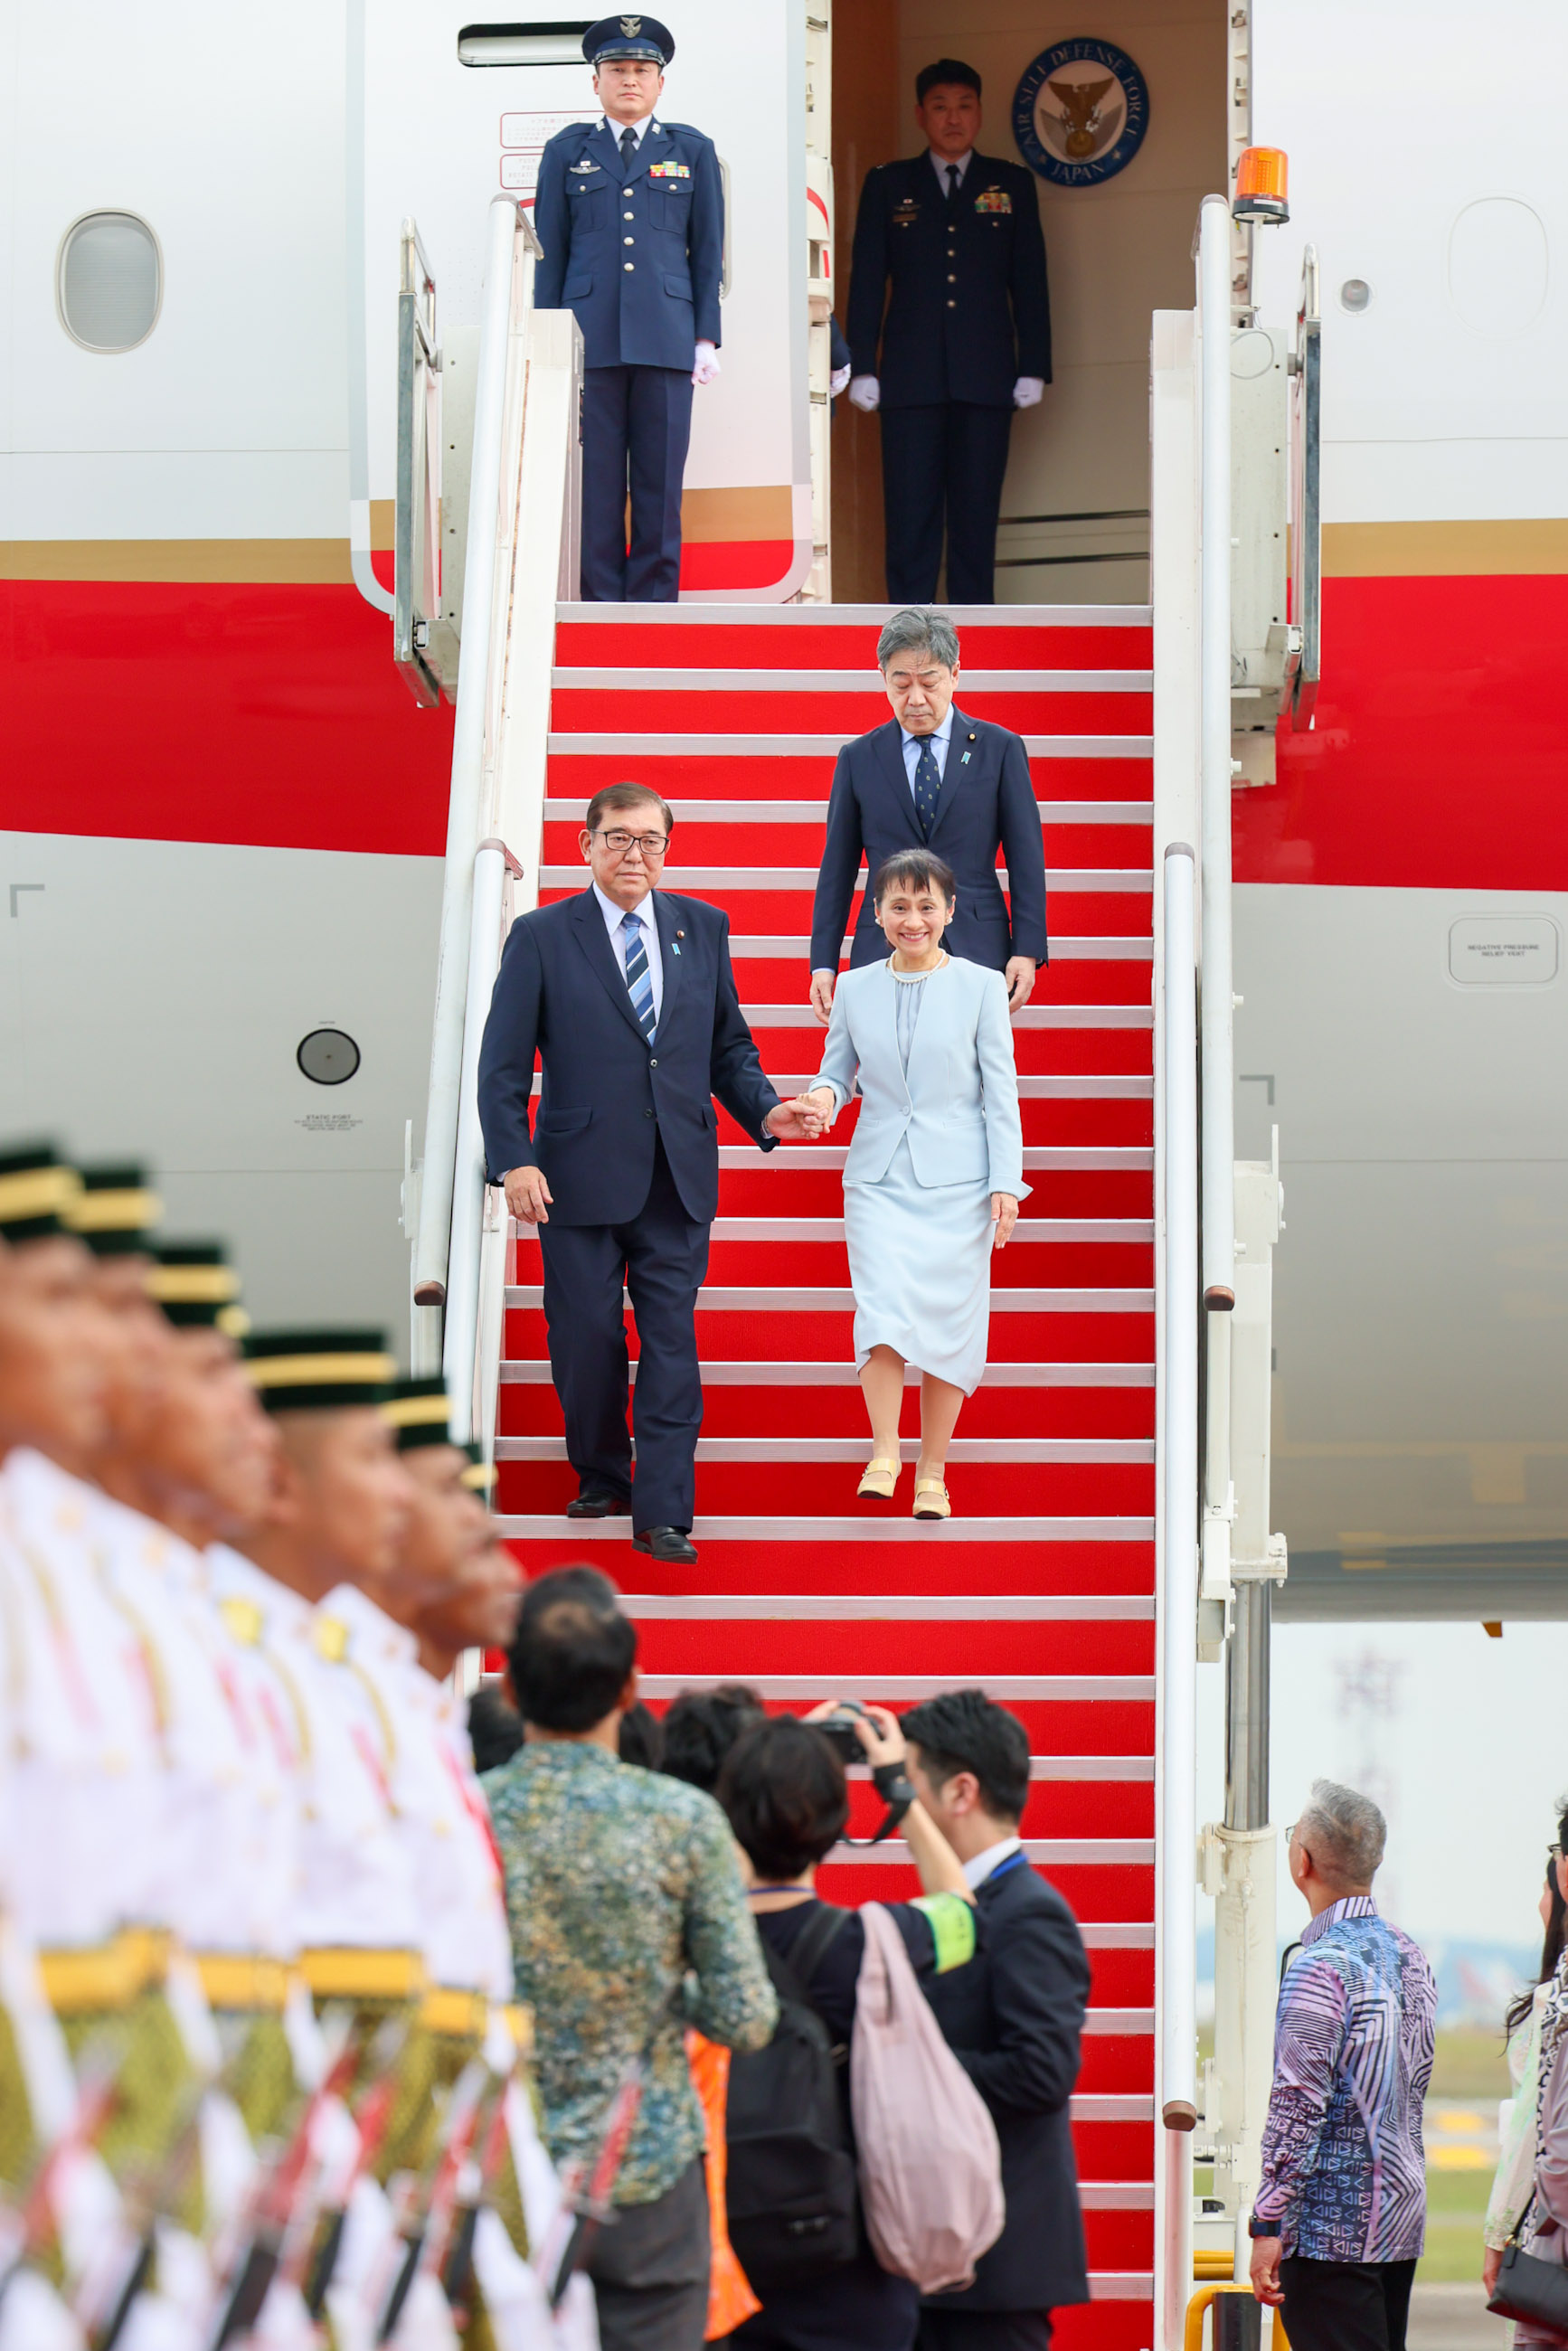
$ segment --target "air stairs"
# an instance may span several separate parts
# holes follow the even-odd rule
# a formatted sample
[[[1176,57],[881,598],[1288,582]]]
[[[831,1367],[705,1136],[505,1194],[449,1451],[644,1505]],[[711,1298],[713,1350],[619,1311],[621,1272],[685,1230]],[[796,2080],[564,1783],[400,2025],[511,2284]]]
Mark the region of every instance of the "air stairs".
[[[581,340],[570,313],[533,313],[527,218],[506,198],[491,203],[461,610],[461,664],[424,1153],[405,1185],[414,1368],[447,1371],[455,1424],[497,1459],[500,1523],[528,1573],[589,1557],[614,1575],[639,1625],[645,1690],[657,1706],[681,1688],[741,1679],[779,1708],[849,1693],[902,1707],[930,1692],[977,1683],[1021,1715],[1033,1754],[1026,1850],[1073,1906],[1092,1959],[1093,1992],[1072,2113],[1094,2299],[1058,2319],[1060,2342],[1105,2351],[1179,2351],[1195,2281],[1244,2274],[1274,1998],[1273,1833],[1268,1824],[1266,1672],[1270,1593],[1285,1563],[1269,1526],[1270,1252],[1279,1230],[1278,1165],[1233,1164],[1229,848],[1235,750],[1251,757],[1290,690],[1275,637],[1300,638],[1297,686],[1315,674],[1315,394],[1286,434],[1270,411],[1232,435],[1232,223],[1222,197],[1203,203],[1195,310],[1155,313],[1151,349],[1151,608],[990,607],[956,613],[964,647],[958,705],[1022,735],[1042,816],[1051,957],[1015,1029],[1030,1198],[993,1278],[989,1364],[949,1458],[954,1520],[926,1524],[853,1499],[868,1439],[853,1366],[841,1179],[850,1109],[829,1142],[762,1154],[720,1113],[721,1198],[697,1320],[706,1410],[697,1459],[696,1569],[668,1570],[631,1551],[627,1521],[569,1522],[572,1479],[548,1368],[538,1247],[486,1184],[474,1079],[501,944],[516,914],[585,885],[575,838],[593,790],[631,777],[659,788],[677,813],[667,883],[727,909],[741,998],[768,1074],[786,1095],[812,1079],[824,1035],[807,1005],[810,912],[836,752],[887,716],[873,658],[883,608],[696,601],[668,608],[561,602],[575,588]],[[1197,1660],[1228,1662],[1227,1815],[1200,1837],[1195,1813]],[[1217,2059],[1198,2074],[1195,2022],[1197,1871],[1217,1902]],[[846,1902],[911,1888],[904,1846],[836,1852],[825,1885]],[[1309,528],[1292,530],[1294,632],[1277,629],[1287,440]],[[433,494],[413,463],[400,490],[400,547]],[[1311,253],[1294,379],[1315,385]],[[1194,2210],[1193,2162],[1213,2162],[1214,2197]],[[411,590],[408,641],[436,645]],[[856,1784],[852,1833],[872,1826],[872,1791]]]
[[[665,1570],[631,1550],[628,1520],[568,1522],[563,1507],[575,1489],[547,1362],[538,1237],[513,1229],[496,1450],[501,1525],[529,1573],[588,1557],[615,1577],[638,1624],[645,1691],[655,1705],[682,1688],[740,1679],[792,1710],[843,1692],[900,1708],[936,1689],[977,1684],[1017,1710],[1030,1731],[1035,1784],[1024,1824],[1030,1855],[1073,1906],[1091,1949],[1094,1993],[1073,2116],[1096,2305],[1061,2320],[1061,2342],[1134,2351],[1150,2339],[1154,2056],[1155,1414],[1150,615],[1145,609],[959,611],[964,662],[959,706],[1024,736],[1044,826],[1052,957],[1015,1029],[1030,1198],[995,1272],[989,1370],[962,1417],[950,1472],[954,1520],[916,1526],[906,1477],[892,1507],[855,1504],[867,1434],[853,1368],[841,1181],[851,1110],[830,1144],[760,1153],[722,1113],[720,1202],[697,1324],[706,1404],[697,1466],[697,1570]],[[886,717],[873,653],[882,612],[852,608],[562,607],[555,632],[540,895],[549,901],[584,886],[576,835],[599,785],[632,778],[661,790],[677,814],[665,884],[726,908],[742,1000],[769,1078],[788,1096],[814,1076],[824,1035],[807,1005],[809,920],[834,759],[841,744]],[[832,1863],[824,1887],[849,1902],[915,1890],[905,1848]],[[858,1832],[875,1820],[870,1788],[855,1791]]]

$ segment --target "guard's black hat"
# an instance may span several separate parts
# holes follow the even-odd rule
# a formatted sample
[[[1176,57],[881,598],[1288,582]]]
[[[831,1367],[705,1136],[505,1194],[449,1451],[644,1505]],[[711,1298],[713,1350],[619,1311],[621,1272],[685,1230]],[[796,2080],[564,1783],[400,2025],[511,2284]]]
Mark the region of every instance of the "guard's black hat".
[[[249,1319],[239,1301],[240,1278],[221,1243],[202,1241],[162,1243],[155,1250],[156,1261],[146,1278],[149,1295],[161,1306],[170,1323],[182,1328],[216,1328],[233,1339],[243,1339],[249,1331]]]
[[[590,26],[581,38],[584,57],[596,69],[601,63],[628,58],[643,58],[657,62],[663,70],[674,56],[674,40],[666,27],[655,18],[635,13],[624,13],[605,17]]]
[[[392,1427],[398,1452],[427,1447],[450,1445],[448,1395],[444,1376],[435,1374],[393,1380],[381,1406],[382,1416]]]
[[[69,1232],[68,1217],[71,1205],[79,1193],[81,1181],[75,1169],[61,1161],[56,1150],[46,1143],[14,1147],[0,1155],[0,1239],[15,1246]]]
[[[146,1169],[136,1162],[85,1165],[79,1170],[81,1189],[66,1212],[66,1222],[97,1257],[153,1254],[152,1229],[162,1218],[162,1203],[151,1187]]]
[[[378,1406],[383,1403],[396,1365],[380,1330],[332,1328],[251,1333],[244,1344],[246,1369],[265,1407],[271,1412],[337,1410],[353,1406]]]

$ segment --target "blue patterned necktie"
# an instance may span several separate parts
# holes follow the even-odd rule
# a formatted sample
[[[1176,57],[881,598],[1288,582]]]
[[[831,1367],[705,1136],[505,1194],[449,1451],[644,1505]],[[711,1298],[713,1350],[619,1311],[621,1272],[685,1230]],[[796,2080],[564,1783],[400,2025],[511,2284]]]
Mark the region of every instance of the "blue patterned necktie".
[[[651,973],[643,935],[643,926],[641,917],[632,911],[623,914],[622,925],[625,960],[625,980],[634,1012],[644,1035],[651,1044],[654,1040],[656,1029]]]
[[[915,812],[924,841],[928,841],[936,820],[942,779],[931,737],[921,740],[914,780],[914,797]]]

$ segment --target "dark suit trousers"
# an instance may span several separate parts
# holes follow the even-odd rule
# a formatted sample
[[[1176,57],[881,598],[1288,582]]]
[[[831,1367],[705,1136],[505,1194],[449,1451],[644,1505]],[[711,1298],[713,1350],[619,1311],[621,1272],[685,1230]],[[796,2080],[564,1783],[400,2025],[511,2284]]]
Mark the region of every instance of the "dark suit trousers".
[[[1406,2351],[1407,2319],[1416,2264],[1414,2260],[1383,2262],[1340,2262],[1288,2255],[1280,2262],[1280,2276],[1284,2297],[1282,2315],[1293,2351]]]
[[[647,1198],[634,1218],[613,1226],[566,1226],[553,1220],[540,1228],[544,1298],[552,1378],[563,1407],[568,1457],[580,1478],[592,1478],[632,1498],[634,1531],[658,1526],[691,1527],[694,1516],[694,1456],[704,1409],[694,1320],[695,1299],[708,1265],[709,1229],[688,1216],[676,1190],[661,1140]],[[622,1284],[631,1293],[640,1348],[634,1398],[636,1474],[633,1481],[627,1421],[628,1357]]]
[[[689,371],[638,366],[593,367],[585,371],[582,421],[581,591],[584,601],[675,601],[678,598],[682,489],[689,437],[693,387]],[[627,548],[626,508],[629,489],[631,503],[631,547]]]
[[[996,538],[1013,411],[953,401],[927,406],[881,409],[887,594],[893,603],[929,604],[936,595],[946,522],[947,543],[946,599],[953,603],[993,603]]]
[[[664,2195],[648,2204],[617,2207],[614,2221],[595,2232],[584,2265],[595,2287],[601,2351],[702,2351],[708,2303],[710,2260],[709,2218],[705,2165],[699,2157]]]
[[[955,2309],[943,2312],[925,2304],[922,2309],[915,2351],[1048,2351],[1051,2341],[1051,2323],[1049,2312],[1021,2312]]]

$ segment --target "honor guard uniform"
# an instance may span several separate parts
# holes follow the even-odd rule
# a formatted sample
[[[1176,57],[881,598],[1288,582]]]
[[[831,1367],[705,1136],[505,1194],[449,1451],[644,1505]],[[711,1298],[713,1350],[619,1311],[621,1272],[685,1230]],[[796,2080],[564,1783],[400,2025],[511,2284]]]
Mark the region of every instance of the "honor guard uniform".
[[[582,329],[585,350],[581,482],[581,593],[585,601],[675,601],[679,588],[682,493],[694,383],[717,375],[725,200],[713,141],[688,125],[656,120],[651,110],[675,46],[667,29],[653,17],[626,13],[590,26],[581,44],[606,112],[597,123],[572,125],[545,145],[539,166],[534,220],[543,252],[533,280],[536,308],[570,308]],[[620,63],[636,67],[640,87],[622,95],[608,86]],[[631,120],[618,119],[622,106],[644,110]],[[628,493],[631,506],[631,552],[625,528]]]
[[[847,324],[852,357],[851,402],[881,413],[887,594],[894,604],[926,605],[936,598],[946,522],[948,601],[965,605],[994,602],[995,544],[1013,409],[1036,404],[1051,377],[1051,334],[1046,258],[1034,177],[1025,166],[969,149],[951,157],[932,146],[918,156],[873,168],[862,188],[855,228]],[[979,129],[979,76],[959,61],[943,58],[917,77],[917,115],[929,134],[956,144],[946,124],[956,119]]]

